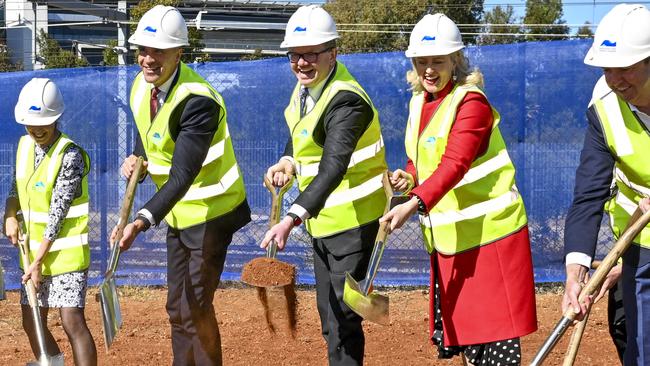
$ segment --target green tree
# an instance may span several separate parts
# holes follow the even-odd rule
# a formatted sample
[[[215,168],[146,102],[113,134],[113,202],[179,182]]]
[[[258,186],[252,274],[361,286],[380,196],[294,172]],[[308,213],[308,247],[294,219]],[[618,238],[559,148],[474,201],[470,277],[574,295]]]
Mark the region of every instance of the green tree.
[[[37,37],[37,43],[39,47],[39,51],[38,56],[46,69],[63,68],[70,68],[87,66],[89,65],[86,59],[77,57],[73,52],[62,49],[57,41],[52,38],[41,29]]]
[[[107,47],[103,50],[102,55],[103,53],[103,64],[106,66],[114,66],[118,65],[118,58],[117,54],[114,50],[114,47],[116,47],[119,41],[115,40],[109,40],[106,45]]]
[[[526,41],[541,41],[561,39],[567,39],[569,31],[565,21],[562,19],[563,13],[562,7],[563,5],[561,0],[528,0],[526,3],[526,13],[524,17]],[[551,34],[558,34],[562,36],[545,36]]]
[[[586,21],[577,31],[576,36],[580,38],[589,38],[593,37],[594,33],[592,29],[592,24],[588,21]]]
[[[183,62],[188,63],[196,61],[209,61],[210,57],[208,53],[202,52],[206,45],[202,41],[202,35],[196,28],[188,27],[188,36],[189,46],[186,47],[181,58]],[[161,5],[177,7],[181,4],[181,0],[141,0],[138,4],[132,7],[129,12],[130,17],[135,23],[130,25],[130,31],[133,32],[137,29],[137,23],[145,12],[157,5]]]
[[[10,58],[11,54],[9,50],[6,45],[0,45],[0,72],[4,72],[19,71],[23,70],[22,63],[19,62],[15,64],[11,63]]]
[[[522,38],[519,36],[510,34],[521,33],[521,27],[511,26],[499,26],[502,25],[516,24],[519,20],[515,15],[513,5],[508,5],[505,7],[498,5],[485,14],[485,23],[487,24],[484,30],[486,34],[482,35],[480,38],[480,43],[487,45],[513,43],[517,42]]]
[[[433,0],[384,0],[379,6],[376,0],[332,0],[324,5],[325,9],[331,14],[337,23],[337,27],[341,36],[339,47],[342,53],[367,52],[380,52],[407,49],[410,33],[413,27],[425,14],[441,12],[445,14],[458,24],[463,24],[460,28],[462,33],[478,33],[480,20],[483,14],[483,1]],[[476,34],[464,36],[464,41],[470,43],[476,43]]]

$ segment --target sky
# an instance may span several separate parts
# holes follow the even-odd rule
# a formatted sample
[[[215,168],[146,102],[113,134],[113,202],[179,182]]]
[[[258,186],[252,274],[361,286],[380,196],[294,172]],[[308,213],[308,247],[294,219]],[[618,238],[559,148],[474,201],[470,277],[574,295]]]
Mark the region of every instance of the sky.
[[[626,2],[624,1],[600,0],[563,0],[563,18],[568,25],[582,25],[587,21],[593,24],[597,25],[606,13],[617,4]],[[484,8],[486,12],[497,5],[505,6],[509,4],[513,6],[518,17],[524,17],[526,0],[484,0]],[[326,0],[309,0],[295,1],[291,2],[323,4]],[[637,1],[631,0],[627,3],[643,3],[646,7],[650,7],[650,1]],[[570,28],[574,34],[578,27]]]

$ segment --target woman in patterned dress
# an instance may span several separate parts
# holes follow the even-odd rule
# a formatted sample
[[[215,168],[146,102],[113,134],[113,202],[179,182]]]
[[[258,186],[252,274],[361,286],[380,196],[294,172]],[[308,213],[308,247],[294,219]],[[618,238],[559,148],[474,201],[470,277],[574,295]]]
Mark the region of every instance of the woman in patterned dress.
[[[413,90],[405,139],[408,162],[405,170],[397,169],[390,177],[394,188],[401,191],[409,191],[412,199],[394,208],[381,219],[390,222],[390,230],[401,227],[409,217],[417,212],[431,263],[430,333],[432,342],[438,347],[439,358],[449,358],[462,353],[464,362],[474,365],[517,365],[522,361],[518,338],[537,330],[532,264],[525,209],[514,181],[514,168],[498,128],[501,116],[489,103],[482,89],[483,78],[478,70],[471,72],[462,50],[464,46],[457,25],[443,14],[425,15],[413,29],[406,56],[412,58],[413,70],[407,75]]]
[[[37,296],[44,327],[44,335],[47,354],[54,359],[54,363],[62,364],[63,355],[47,326],[47,315],[50,308],[59,308],[61,322],[71,344],[76,365],[97,365],[97,354],[95,344],[85,320],[84,312],[87,282],[90,259],[88,240],[88,213],[89,207],[87,177],[90,166],[88,156],[84,150],[59,131],[57,121],[64,109],[62,96],[57,86],[50,79],[34,78],[25,85],[21,91],[15,110],[16,122],[25,126],[27,134],[20,139],[16,156],[16,165],[13,185],[7,199],[4,221],[5,234],[15,246],[19,239],[28,241],[30,249],[30,264],[27,268],[21,263],[24,273],[21,282],[33,281],[37,289]],[[31,310],[28,303],[24,285],[21,289],[21,304],[23,328],[28,336],[33,353],[38,358],[40,353]]]

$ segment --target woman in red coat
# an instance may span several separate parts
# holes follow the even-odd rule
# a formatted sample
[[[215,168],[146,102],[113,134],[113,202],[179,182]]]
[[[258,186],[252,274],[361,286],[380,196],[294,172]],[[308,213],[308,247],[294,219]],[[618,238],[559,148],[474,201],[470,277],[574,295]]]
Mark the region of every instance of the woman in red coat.
[[[405,139],[408,162],[405,170],[397,169],[390,178],[395,189],[402,191],[410,190],[411,200],[394,208],[381,219],[390,222],[390,230],[401,227],[411,215],[418,213],[427,249],[431,257],[430,331],[432,342],[438,346],[439,358],[449,358],[462,353],[469,364],[521,364],[519,337],[537,330],[533,274],[526,214],[522,200],[515,184],[514,169],[498,127],[500,116],[487,100],[482,90],[482,75],[477,70],[470,72],[468,62],[462,51],[464,47],[458,27],[443,14],[426,15],[414,28],[406,55],[411,58],[414,67],[408,76],[413,88]]]

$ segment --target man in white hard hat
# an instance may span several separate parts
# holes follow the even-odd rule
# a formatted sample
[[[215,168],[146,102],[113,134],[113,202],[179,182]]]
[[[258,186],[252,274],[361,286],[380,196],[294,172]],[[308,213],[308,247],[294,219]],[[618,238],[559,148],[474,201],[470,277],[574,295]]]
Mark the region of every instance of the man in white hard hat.
[[[14,180],[6,202],[4,220],[4,233],[15,246],[20,239],[29,239],[30,266],[25,266],[21,259],[20,264],[24,271],[23,284],[31,280],[37,288],[38,304],[42,318],[45,347],[52,365],[63,365],[63,355],[47,326],[47,315],[50,308],[58,308],[63,326],[71,344],[76,365],[97,365],[97,356],[95,343],[86,323],[84,313],[90,256],[88,237],[89,202],[87,177],[90,169],[90,161],[86,152],[58,129],[58,120],[64,110],[63,98],[56,84],[47,78],[33,78],[21,90],[15,109],[16,122],[25,126],[27,133],[18,142]],[[25,288],[21,286],[22,323],[35,356],[40,357],[39,342]],[[17,212],[22,210],[22,220]]]
[[[378,218],[382,215],[386,200],[382,185],[382,176],[386,168],[385,155],[377,111],[366,93],[342,63],[337,62],[336,40],[339,36],[333,18],[319,6],[301,6],[289,19],[281,47],[288,48],[288,60],[297,82],[284,116],[292,134],[282,158],[267,171],[267,177],[278,186],[284,185],[292,175],[296,174],[300,193],[283,220],[268,231],[262,243],[263,249],[274,239],[282,250],[291,229],[304,221],[312,239],[318,310],[321,319],[322,333],[328,345],[329,365],[359,365],[363,364],[364,336],[361,324],[362,319],[342,301],[346,271],[359,281],[365,274],[378,228]]]
[[[579,305],[577,298],[594,256],[603,209],[609,214],[613,234],[617,238],[621,235],[641,199],[650,195],[650,165],[647,160],[650,155],[650,36],[650,11],[643,5],[621,4],[616,6],[603,18],[596,31],[593,44],[584,61],[588,65],[602,68],[604,75],[595,86],[587,114],[589,122],[576,179],[575,196],[566,220],[565,235],[566,268],[567,274],[562,310],[572,307],[581,319],[591,301]],[[622,275],[623,302],[627,325],[627,347],[624,357],[624,365],[650,365],[650,341],[646,338],[650,329],[650,270],[650,227],[646,227],[623,256],[622,271],[610,273],[598,296],[602,296]]]
[[[144,14],[129,42],[138,46],[138,63],[142,70],[135,78],[131,92],[130,103],[139,135],[134,154],[126,158],[121,168],[122,174],[127,178],[132,174],[137,155],[146,155],[148,173],[157,187],[157,192],[137,213],[136,219],[125,227],[123,237],[119,244],[126,251],[137,235],[152,226],[158,226],[164,218],[167,223],[168,296],[166,307],[171,324],[174,365],[222,365],[221,342],[213,305],[213,298],[223,270],[227,248],[235,232],[250,221],[250,210],[247,203],[242,175],[237,164],[226,120],[226,111],[223,99],[213,87],[198,74],[180,61],[183,47],[188,45],[187,28],[181,13],[173,7],[158,5]]]

